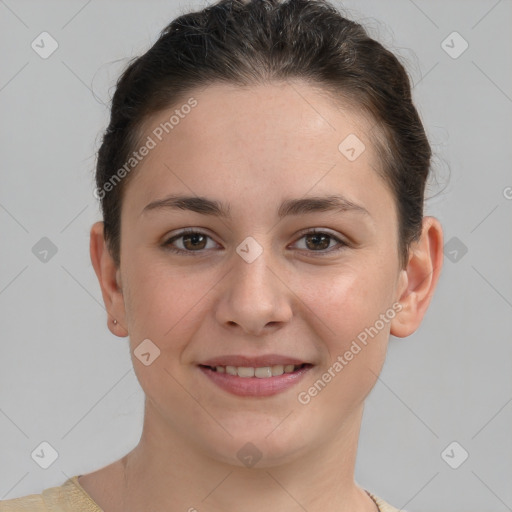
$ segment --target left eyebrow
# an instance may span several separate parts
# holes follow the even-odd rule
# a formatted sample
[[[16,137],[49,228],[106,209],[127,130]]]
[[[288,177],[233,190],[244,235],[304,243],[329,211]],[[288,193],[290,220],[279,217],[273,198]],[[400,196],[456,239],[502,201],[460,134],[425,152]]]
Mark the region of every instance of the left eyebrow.
[[[331,195],[329,196],[316,196],[297,199],[289,199],[284,201],[279,208],[277,215],[280,219],[286,216],[308,214],[318,212],[332,211],[339,212],[353,212],[371,216],[367,210],[362,206],[351,201],[340,195]],[[231,219],[230,210],[230,206],[217,201],[203,197],[176,195],[172,195],[165,198],[154,201],[145,206],[141,213],[158,209],[179,209],[192,211],[201,214],[214,216]]]

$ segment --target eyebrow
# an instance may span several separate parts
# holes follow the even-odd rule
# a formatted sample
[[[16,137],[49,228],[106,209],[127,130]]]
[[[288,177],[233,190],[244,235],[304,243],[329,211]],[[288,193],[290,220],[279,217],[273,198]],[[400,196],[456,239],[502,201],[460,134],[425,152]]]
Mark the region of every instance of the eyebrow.
[[[327,196],[317,196],[298,199],[289,199],[284,201],[281,205],[278,211],[278,217],[282,218],[286,216],[298,215],[329,211],[336,212],[352,212],[364,214],[371,217],[368,211],[362,206],[351,201],[340,195],[331,195]],[[141,213],[163,209],[178,209],[192,211],[200,214],[220,217],[226,219],[231,219],[230,211],[230,207],[218,201],[198,196],[172,195],[162,199],[154,201],[145,206]]]

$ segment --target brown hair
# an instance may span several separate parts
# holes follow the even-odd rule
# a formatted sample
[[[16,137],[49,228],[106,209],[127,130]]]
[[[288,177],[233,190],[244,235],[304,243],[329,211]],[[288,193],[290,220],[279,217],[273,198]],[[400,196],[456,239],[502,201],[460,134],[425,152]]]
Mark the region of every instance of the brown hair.
[[[109,187],[117,171],[125,165],[141,136],[143,124],[150,116],[179,102],[194,88],[221,82],[239,85],[259,84],[296,78],[302,79],[340,99],[348,99],[371,116],[379,130],[375,143],[381,158],[381,167],[378,171],[389,185],[395,197],[398,215],[400,266],[406,267],[409,245],[420,237],[422,227],[424,191],[430,167],[431,149],[418,113],[412,101],[410,82],[406,71],[395,55],[369,36],[362,26],[346,18],[327,0],[220,0],[199,11],[180,15],[164,29],[155,43],[145,54],[133,60],[119,78],[112,102],[110,122],[98,153],[96,180],[104,221],[104,235],[114,260],[120,265],[120,216],[123,192],[133,172]]]

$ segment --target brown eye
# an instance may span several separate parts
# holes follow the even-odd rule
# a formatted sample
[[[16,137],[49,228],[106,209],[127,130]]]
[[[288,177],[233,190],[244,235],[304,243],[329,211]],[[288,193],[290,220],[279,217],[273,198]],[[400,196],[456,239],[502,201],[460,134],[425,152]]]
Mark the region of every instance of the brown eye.
[[[306,245],[308,249],[317,250],[315,249],[324,250],[329,248],[330,242],[332,236],[320,233],[310,234],[305,236],[306,240]]]
[[[182,236],[183,242],[184,247],[188,250],[200,249],[204,249],[205,247],[206,238],[203,234],[199,233],[195,233],[193,234],[189,234]]]
[[[208,235],[199,231],[191,230],[186,230],[168,239],[163,245],[164,248],[172,252],[184,254],[189,253],[199,253],[209,248],[207,247],[208,239],[212,238]],[[177,248],[175,245],[179,244]]]
[[[315,230],[304,233],[303,236],[298,240],[305,240],[305,247],[298,247],[310,253],[317,252],[315,253],[329,254],[341,250],[349,245],[337,237],[329,233],[318,230]],[[338,243],[333,245],[330,243],[334,242]]]

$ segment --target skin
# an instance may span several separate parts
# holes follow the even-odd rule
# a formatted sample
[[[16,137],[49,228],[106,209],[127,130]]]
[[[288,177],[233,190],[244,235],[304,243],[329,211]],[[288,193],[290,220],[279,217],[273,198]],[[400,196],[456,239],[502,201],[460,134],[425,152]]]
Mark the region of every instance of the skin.
[[[102,221],[91,228],[91,257],[109,317],[108,328],[119,337],[128,336],[134,369],[146,397],[144,424],[139,445],[117,462],[79,478],[80,484],[106,512],[207,510],[213,512],[277,510],[281,511],[374,512],[377,506],[354,481],[354,467],[365,398],[373,387],[384,362],[390,334],[405,338],[418,328],[431,300],[442,266],[442,229],[436,218],[424,217],[421,240],[411,246],[406,269],[399,267],[398,226],[394,195],[376,171],[380,160],[371,143],[371,121],[347,105],[342,108],[319,90],[299,81],[238,88],[221,83],[190,93],[199,103],[141,162],[125,190],[121,216],[121,264],[117,268],[105,244]],[[197,364],[211,357],[229,354],[259,355],[271,353],[293,356],[315,365],[299,384],[281,393],[267,398],[236,397],[217,387],[199,371]],[[298,402],[297,395],[314,384],[362,332],[397,303],[402,309],[306,406]],[[279,219],[276,213],[282,201],[289,199],[340,194],[368,210],[366,214],[354,211],[304,213]],[[141,213],[146,205],[173,193],[206,197],[230,204],[231,220],[185,210],[155,209]],[[190,252],[178,255],[165,250],[163,243],[188,226],[208,235],[194,245],[182,237],[174,240],[174,247]],[[355,161],[349,161],[337,148],[350,133],[356,134],[367,148]],[[134,356],[133,351],[147,337],[160,349],[160,356],[147,367]],[[250,235],[264,250],[251,264],[240,257],[235,248]],[[249,441],[263,454],[256,465],[248,469],[235,455]],[[151,117],[141,140],[173,113],[175,106]],[[315,228],[349,244],[340,249],[336,238],[327,238],[325,244],[303,234]]]

